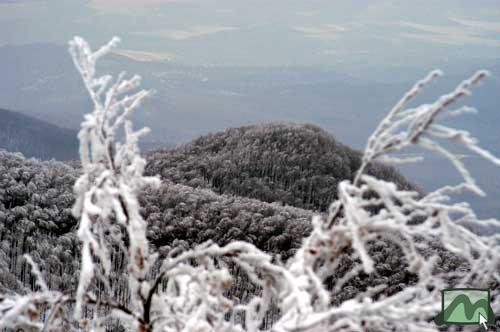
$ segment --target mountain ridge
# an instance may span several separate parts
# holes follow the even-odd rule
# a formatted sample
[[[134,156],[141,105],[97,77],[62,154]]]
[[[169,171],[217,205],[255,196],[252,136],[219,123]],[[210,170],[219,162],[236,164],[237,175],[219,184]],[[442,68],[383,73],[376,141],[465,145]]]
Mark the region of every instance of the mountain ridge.
[[[78,158],[78,148],[77,131],[71,129],[63,128],[20,112],[16,112],[0,108],[0,149],[4,149],[11,152],[21,152],[27,157],[33,157],[45,160],[50,159],[67,160]]]
[[[259,199],[266,202],[277,202],[310,210],[326,211],[331,202],[336,199],[336,189],[339,182],[348,179],[352,180],[361,163],[361,153],[338,141],[330,134],[316,125],[279,122],[259,125],[253,125],[231,128],[201,136],[190,142],[174,148],[154,150],[146,154],[149,162],[146,171],[149,175],[159,174],[162,178],[194,187],[210,188],[220,194],[224,193]],[[373,164],[368,167],[368,173],[396,183],[403,189],[419,190],[416,186],[408,181],[392,167],[381,164]]]

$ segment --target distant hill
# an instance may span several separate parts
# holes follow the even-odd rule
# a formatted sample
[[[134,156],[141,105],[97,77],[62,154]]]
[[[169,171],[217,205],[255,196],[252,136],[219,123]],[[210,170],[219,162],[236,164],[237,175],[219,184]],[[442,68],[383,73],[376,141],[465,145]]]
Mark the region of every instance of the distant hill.
[[[306,124],[302,125],[279,123],[248,126],[229,129],[200,137],[189,143],[173,149],[160,149],[149,153],[147,172],[151,174],[160,174],[163,179],[196,187],[209,188],[220,194],[230,194],[257,199],[267,202],[277,202],[306,209],[325,211],[329,205],[337,196],[337,186],[340,181],[353,178],[361,162],[361,153],[337,141],[324,130],[314,125]],[[402,189],[417,188],[399,174],[394,168],[378,164],[370,167],[368,172],[379,177],[397,183]]]
[[[21,152],[27,157],[33,157],[45,160],[52,159],[63,160],[78,159],[78,147],[77,132],[74,130],[62,128],[21,113],[0,109],[0,149],[4,149],[12,152]]]

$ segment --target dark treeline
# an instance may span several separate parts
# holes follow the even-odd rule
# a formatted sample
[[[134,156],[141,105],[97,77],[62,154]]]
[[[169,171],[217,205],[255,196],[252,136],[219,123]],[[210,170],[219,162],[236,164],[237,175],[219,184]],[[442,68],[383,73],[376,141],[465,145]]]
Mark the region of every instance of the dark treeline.
[[[192,142],[173,149],[159,149],[148,154],[149,160],[147,172],[151,175],[160,174],[162,178],[194,187],[209,188],[220,194],[229,194],[258,199],[267,202],[277,202],[310,210],[325,211],[333,200],[337,198],[337,185],[340,181],[353,178],[361,162],[361,153],[336,141],[331,135],[315,125],[270,124],[234,128],[200,137]],[[391,167],[379,164],[370,167],[368,172],[380,178],[391,181],[406,189],[416,188]]]
[[[48,285],[57,289],[63,289],[67,285],[75,283],[75,272],[78,268],[79,245],[74,232],[76,221],[71,214],[71,209],[74,199],[72,188],[78,173],[73,168],[62,163],[53,161],[41,162],[37,160],[27,160],[22,155],[9,153],[0,151],[0,240],[1,244],[0,253],[0,291],[12,291],[19,290],[26,286],[34,288],[35,282],[23,259],[23,254],[28,253],[43,266]]]

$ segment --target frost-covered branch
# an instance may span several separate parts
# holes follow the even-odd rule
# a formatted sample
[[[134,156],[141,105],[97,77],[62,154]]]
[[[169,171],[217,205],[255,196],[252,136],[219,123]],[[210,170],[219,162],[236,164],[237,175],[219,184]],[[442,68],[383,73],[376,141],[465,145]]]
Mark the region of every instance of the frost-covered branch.
[[[476,112],[475,109],[465,106],[458,109],[449,109],[450,106],[456,103],[462,98],[471,94],[469,89],[487,77],[489,72],[479,71],[468,79],[463,81],[451,92],[440,97],[433,104],[424,104],[418,107],[410,109],[404,109],[408,102],[412,100],[428,83],[442,75],[441,71],[437,70],[432,72],[424,79],[416,83],[412,89],[408,91],[381,122],[369,139],[365,151],[362,164],[354,181],[357,185],[367,165],[379,159],[388,161],[387,154],[399,151],[411,145],[418,145],[438,153],[449,159],[465,179],[466,188],[480,195],[485,195],[477,185],[460,159],[437,143],[437,139],[447,140],[465,147],[497,165],[500,165],[500,160],[479,146],[477,140],[466,131],[452,128],[436,123],[440,118],[457,116],[466,113]],[[390,162],[404,162],[404,159],[391,157]]]
[[[111,42],[94,53],[83,39],[76,37],[70,42],[70,52],[94,104],[94,111],[86,116],[79,133],[80,145],[80,154],[84,173],[75,184],[75,192],[78,197],[72,212],[80,219],[78,235],[83,244],[80,280],[77,292],[75,316],[79,317],[92,281],[96,273],[108,276],[111,271],[110,245],[105,236],[105,231],[112,228],[113,219],[127,230],[128,245],[127,252],[129,258],[127,271],[130,296],[129,308],[139,316],[142,316],[143,304],[147,290],[146,275],[155,260],[156,255],[150,255],[148,242],[146,238],[146,224],[139,212],[139,204],[137,198],[138,191],[147,185],[155,185],[159,183],[158,178],[143,177],[145,161],[139,154],[138,139],[149,131],[146,127],[134,132],[131,122],[126,119],[151,92],[142,90],[131,95],[123,95],[138,88],[140,84],[140,77],[136,76],[126,80],[124,73],[120,74],[115,83],[110,86],[112,79],[109,75],[96,77],[95,62],[118,44],[119,38],[113,38]],[[121,128],[126,138],[123,143],[116,142]],[[96,259],[100,264],[97,268]]]
[[[339,186],[339,200],[333,203],[327,221],[317,220],[313,232],[291,262],[291,269],[295,267],[298,274],[306,275],[305,268],[316,269],[324,276],[331,275],[342,252],[352,250],[353,261],[359,260],[365,275],[376,273],[374,259],[376,253],[373,247],[379,241],[395,244],[401,251],[403,264],[418,277],[418,282],[385,299],[383,284],[359,293],[354,300],[340,306],[354,306],[357,310],[339,315],[339,308],[334,308],[325,316],[332,318],[339,330],[357,330],[370,326],[378,330],[396,329],[412,331],[435,330],[436,326],[428,322],[439,312],[440,290],[446,287],[485,287],[498,284],[500,267],[500,234],[477,235],[469,229],[486,224],[498,228],[500,223],[496,220],[479,221],[467,203],[451,203],[448,195],[465,189],[482,194],[458,156],[436,143],[434,139],[443,138],[461,144],[499,166],[498,159],[478,146],[477,142],[468,132],[447,127],[437,123],[440,114],[454,116],[468,112],[470,108],[448,111],[448,107],[464,96],[469,94],[468,88],[486,77],[486,72],[480,71],[460,84],[454,91],[439,98],[436,102],[405,110],[406,103],[414,97],[424,85],[442,73],[435,71],[419,82],[396,104],[369,139],[361,167],[354,181],[342,181]],[[445,155],[463,175],[464,182],[456,186],[441,188],[422,197],[419,193],[400,190],[394,184],[363,174],[368,164],[391,152],[397,151],[414,144],[419,144]],[[438,261],[445,252],[456,256],[463,263],[454,271],[439,271]],[[354,263],[350,271],[337,281],[344,283],[345,279],[359,275],[357,267]],[[313,323],[321,321],[323,313],[314,319],[314,315],[309,315]],[[306,287],[311,287],[317,282],[311,279]],[[498,309],[500,302],[497,298],[493,306]],[[361,312],[360,319],[356,319],[354,312]],[[386,308],[381,310],[382,302]]]

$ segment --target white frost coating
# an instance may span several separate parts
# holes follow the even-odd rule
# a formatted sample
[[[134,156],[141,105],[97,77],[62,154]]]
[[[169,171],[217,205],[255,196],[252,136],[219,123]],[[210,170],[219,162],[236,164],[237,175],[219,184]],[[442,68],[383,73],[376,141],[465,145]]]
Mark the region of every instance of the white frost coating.
[[[99,260],[104,275],[99,278],[105,277],[110,273],[111,262],[102,230],[110,227],[110,220],[114,217],[126,228],[129,242],[128,253],[130,258],[128,266],[131,301],[130,306],[140,314],[142,297],[141,288],[150,264],[148,243],[145,234],[146,225],[140,214],[136,194],[145,185],[158,183],[159,179],[143,177],[145,161],[139,154],[138,138],[148,132],[147,127],[136,132],[132,128],[132,124],[126,119],[151,92],[142,90],[131,95],[123,95],[140,87],[140,77],[136,75],[127,80],[124,73],[120,74],[117,80],[112,84],[112,77],[108,75],[96,77],[96,61],[107,53],[118,44],[119,38],[115,38],[94,53],[82,38],[76,36],[70,43],[70,49],[75,65],[81,76],[94,105],[94,111],[86,115],[79,134],[80,144],[80,155],[84,173],[74,186],[77,199],[73,213],[81,220],[78,235],[83,244],[82,263],[79,286],[77,291],[75,317],[81,317],[81,310],[86,301],[85,296],[94,274],[102,271],[96,271],[93,257]],[[119,133],[120,128],[124,128],[125,138],[124,143],[116,143],[116,137]]]
[[[25,253],[24,257],[29,265],[31,266],[32,271],[31,271],[34,276],[36,280],[37,285],[41,288],[41,290],[45,292],[49,291],[49,289],[46,284],[40,271],[37,264],[34,262],[30,255],[26,254]]]
[[[96,77],[95,62],[117,45],[117,37],[95,53],[82,38],[76,37],[70,43],[71,54],[94,104],[94,111],[86,115],[79,134],[83,174],[75,184],[76,202],[72,211],[80,220],[78,235],[82,243],[80,280],[76,296],[48,289],[35,263],[28,259],[42,290],[26,295],[2,295],[0,299],[0,328],[23,328],[36,331],[59,331],[76,330],[103,331],[108,318],[119,319],[128,331],[202,332],[319,331],[438,331],[432,320],[441,308],[440,289],[451,286],[488,287],[500,282],[500,234],[479,235],[470,230],[477,226],[500,227],[500,222],[494,219],[479,221],[467,203],[450,203],[450,195],[466,191],[483,193],[458,157],[439,144],[438,139],[460,144],[497,165],[500,160],[478,146],[478,142],[466,131],[450,128],[437,123],[440,118],[474,112],[470,107],[448,110],[456,101],[469,94],[469,88],[487,76],[482,70],[459,85],[455,90],[432,103],[405,110],[407,103],[430,81],[443,73],[434,71],[408,91],[380,124],[368,141],[360,169],[353,181],[342,181],[338,188],[338,200],[331,204],[329,217],[313,216],[311,234],[286,264],[278,263],[268,254],[245,242],[233,242],[222,247],[209,241],[188,250],[172,250],[162,262],[159,272],[150,271],[158,256],[151,253],[146,235],[146,225],[139,212],[138,191],[144,186],[158,183],[158,179],[143,177],[145,161],[140,155],[136,142],[148,129],[134,131],[127,118],[150,93],[144,90],[128,95],[124,95],[140,87],[140,77],[134,76],[127,81],[122,73],[114,83],[111,75]],[[416,143],[446,156],[463,176],[463,183],[444,187],[423,196],[416,192],[401,190],[394,184],[365,174],[368,165],[376,160],[410,162],[416,158],[400,158],[386,156]],[[351,298],[332,305],[331,298],[353,279],[377,271],[377,251],[372,248],[376,243],[393,246],[401,254],[403,267],[415,274],[417,280],[398,291],[390,292],[387,284],[374,284],[353,294]],[[115,297],[109,276],[113,272],[110,255],[112,245],[117,245],[128,254],[128,267],[124,279],[128,280],[128,298],[124,303]],[[235,266],[260,290],[243,304],[226,296],[234,280],[229,269]],[[441,271],[438,256],[445,254],[445,248],[464,264],[452,271]],[[500,296],[492,301],[493,311],[500,311]],[[42,305],[48,310],[43,323],[38,318]],[[272,328],[265,323],[269,312],[274,314]],[[325,281],[335,275],[330,281],[331,291],[325,289]],[[85,315],[84,308],[94,310],[94,315]],[[116,142],[121,133],[125,134],[123,143]],[[350,259],[347,271],[343,259]]]

